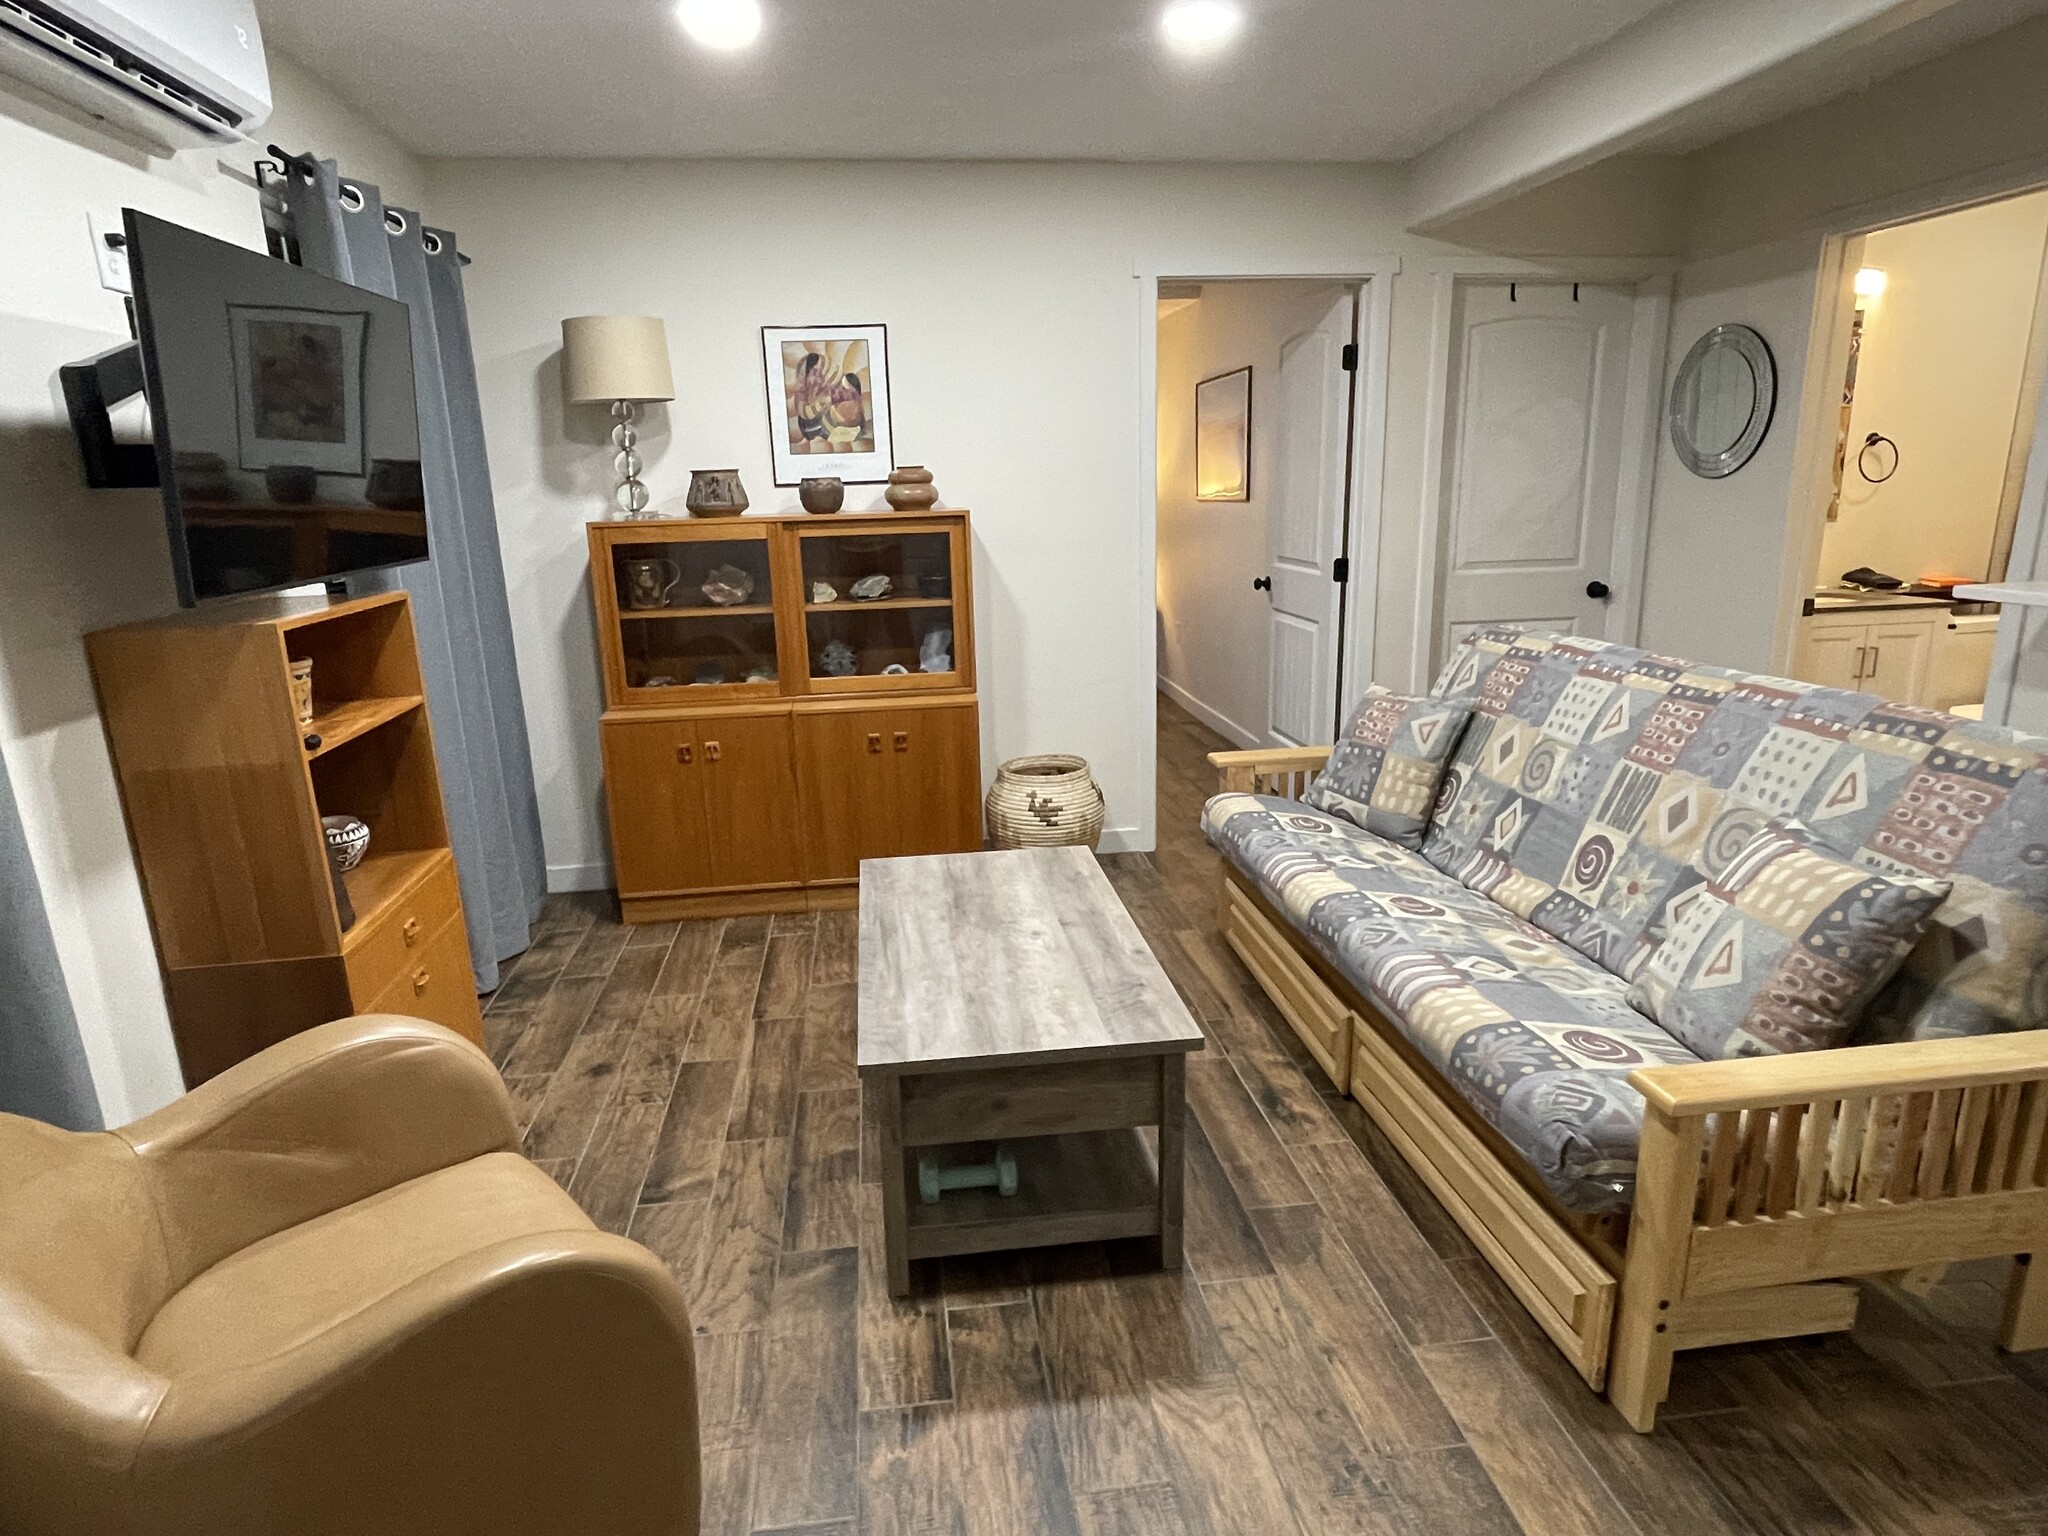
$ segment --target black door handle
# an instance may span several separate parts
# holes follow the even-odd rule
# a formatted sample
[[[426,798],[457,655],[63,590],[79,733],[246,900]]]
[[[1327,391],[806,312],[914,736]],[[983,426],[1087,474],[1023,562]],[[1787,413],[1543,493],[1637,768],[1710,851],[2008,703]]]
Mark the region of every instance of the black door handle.
[[[1252,585],[1255,590],[1271,591],[1272,587],[1271,577],[1259,577],[1254,579]]]
[[[1587,597],[1598,600],[1604,600],[1611,596],[1611,589],[1607,583],[1596,579],[1588,583],[1585,589]]]

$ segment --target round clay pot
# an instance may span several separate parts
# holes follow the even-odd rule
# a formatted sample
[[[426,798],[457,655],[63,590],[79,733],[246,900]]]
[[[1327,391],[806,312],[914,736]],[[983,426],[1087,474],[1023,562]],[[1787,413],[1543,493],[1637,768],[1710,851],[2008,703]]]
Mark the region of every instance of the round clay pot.
[[[892,472],[884,496],[892,508],[903,511],[925,510],[934,506],[939,498],[933,483],[933,474],[922,466],[902,466]]]
[[[801,504],[808,513],[821,515],[839,513],[844,501],[845,489],[843,481],[838,477],[804,478],[799,487]]]

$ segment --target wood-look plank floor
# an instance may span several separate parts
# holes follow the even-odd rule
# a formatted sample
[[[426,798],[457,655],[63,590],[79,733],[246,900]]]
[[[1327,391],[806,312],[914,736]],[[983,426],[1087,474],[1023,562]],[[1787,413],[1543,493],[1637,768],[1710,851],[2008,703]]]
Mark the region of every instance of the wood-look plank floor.
[[[1991,1344],[2002,1266],[1965,1266],[1924,1299],[1871,1285],[1854,1335],[1682,1355],[1658,1435],[1639,1438],[1579,1380],[1356,1106],[1330,1089],[1213,929],[1215,862],[1196,825],[1219,739],[1165,699],[1160,702],[1158,851],[1104,859],[1114,884],[1211,1039],[1190,1067],[1186,1272],[1148,1272],[1139,1251],[1107,1244],[917,1265],[914,1296],[892,1302],[883,1283],[872,1139],[864,1135],[853,1063],[855,920],[850,912],[622,929],[607,898],[560,898],[486,1010],[491,1047],[527,1118],[528,1149],[607,1229],[629,1232],[664,1257],[688,1292],[699,1343],[707,1534],[838,1536],[1232,1536],[1236,1533],[1470,1533],[1474,1536],[2017,1536],[2048,1531],[2048,1355],[2001,1356]]]

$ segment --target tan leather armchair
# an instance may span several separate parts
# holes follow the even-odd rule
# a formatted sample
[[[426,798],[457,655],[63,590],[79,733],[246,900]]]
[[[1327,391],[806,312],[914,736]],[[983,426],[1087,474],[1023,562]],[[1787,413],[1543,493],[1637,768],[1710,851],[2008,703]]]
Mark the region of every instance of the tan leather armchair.
[[[699,1468],[692,1335],[681,1295],[659,1260],[635,1243],[599,1232],[548,1176],[521,1157],[512,1104],[488,1059],[454,1033],[412,1019],[365,1016],[312,1029],[236,1066],[160,1112],[118,1131],[83,1135],[0,1114],[0,1531],[22,1536],[454,1536],[458,1533],[668,1536],[698,1531]]]

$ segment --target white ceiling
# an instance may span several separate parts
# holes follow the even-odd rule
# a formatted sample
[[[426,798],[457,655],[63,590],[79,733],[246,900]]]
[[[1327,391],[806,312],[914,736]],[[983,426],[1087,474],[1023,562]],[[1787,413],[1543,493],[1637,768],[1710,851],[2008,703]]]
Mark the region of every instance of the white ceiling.
[[[1155,38],[1156,0],[762,0],[769,19],[759,44],[741,56],[710,55],[687,41],[662,0],[258,0],[266,35],[415,150],[435,155],[1400,161],[1414,156],[1552,66],[1659,8],[1664,0],[1245,0],[1250,24],[1228,55],[1194,65],[1166,56]]]

